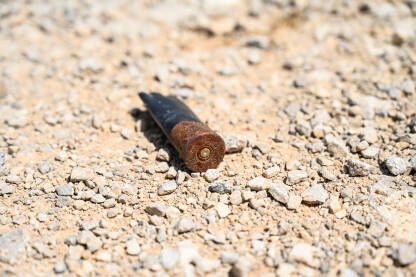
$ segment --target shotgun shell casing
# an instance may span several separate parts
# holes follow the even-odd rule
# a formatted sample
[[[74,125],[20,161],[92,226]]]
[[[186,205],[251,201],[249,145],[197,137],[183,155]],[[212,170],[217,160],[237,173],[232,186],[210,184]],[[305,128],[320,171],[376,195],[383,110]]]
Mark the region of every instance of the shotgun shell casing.
[[[202,123],[199,119],[184,103],[174,96],[170,96],[166,97],[158,93],[153,93],[147,94],[142,92],[138,94],[146,106],[149,112],[158,125],[169,139],[171,143],[179,153],[180,157],[184,160],[186,167],[192,171],[203,172],[211,168],[216,168],[223,159],[225,152],[225,144],[221,136],[212,131],[206,124]]]

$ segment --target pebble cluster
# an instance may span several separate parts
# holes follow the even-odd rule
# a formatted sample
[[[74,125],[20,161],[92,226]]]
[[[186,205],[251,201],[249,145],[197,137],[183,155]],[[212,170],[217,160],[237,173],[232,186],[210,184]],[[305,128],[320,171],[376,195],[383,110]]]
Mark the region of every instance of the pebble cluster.
[[[414,276],[416,269],[416,1],[225,0],[155,0],[55,1],[49,0],[5,1],[0,2],[0,276],[47,276],[61,274],[68,276],[314,276]],[[138,91],[155,91],[180,97],[213,129],[222,135],[226,144],[226,156],[218,168],[202,173],[190,173],[149,115],[137,95]]]

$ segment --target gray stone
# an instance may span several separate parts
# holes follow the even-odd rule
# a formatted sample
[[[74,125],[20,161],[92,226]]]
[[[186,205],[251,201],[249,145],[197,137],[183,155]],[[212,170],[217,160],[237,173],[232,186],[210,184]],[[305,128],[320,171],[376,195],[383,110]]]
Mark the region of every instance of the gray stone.
[[[160,260],[161,264],[165,270],[169,270],[171,269],[178,263],[179,259],[179,254],[178,250],[171,248],[164,248],[161,253],[160,258]]]
[[[6,181],[7,182],[13,184],[18,184],[22,182],[21,178],[19,176],[12,174],[11,174],[7,176]]]
[[[159,162],[155,168],[154,167],[155,172],[160,173],[164,173],[168,172],[169,168],[169,166],[167,162],[160,162],[160,164]]]
[[[365,225],[367,224],[367,220],[366,219],[361,213],[357,211],[352,211],[354,212],[351,212],[350,216],[352,220],[360,224]]]
[[[15,191],[15,186],[10,184],[4,183],[6,182],[1,182],[0,185],[0,195],[13,194]]]
[[[103,67],[99,62],[98,63],[94,57],[87,57],[89,58],[84,58],[84,59],[80,61],[78,66],[80,70],[85,72],[86,73],[98,73],[102,71]]]
[[[8,115],[4,115],[5,117],[6,124],[10,126],[10,127],[17,128],[15,129],[21,128],[27,125],[28,123],[27,114],[26,110],[17,110],[13,109]]]
[[[281,263],[278,268],[276,272],[277,276],[292,276],[292,274],[296,269],[297,268],[293,265],[289,263]]]
[[[1,173],[1,168],[5,163],[6,156],[5,152],[1,151],[0,152],[0,171]]]
[[[247,58],[247,62],[252,65],[255,65],[260,63],[261,61],[261,56],[259,52],[260,51],[254,51],[254,50],[249,52]]]
[[[306,171],[302,170],[293,170],[288,172],[287,177],[286,183],[290,185],[293,185],[301,182],[307,179],[308,177],[308,175]]]
[[[334,181],[337,179],[337,178],[333,172],[331,171],[326,167],[322,167],[319,171],[319,173],[325,180]]]
[[[302,195],[302,201],[308,204],[322,204],[328,199],[328,195],[327,191],[323,188],[322,184],[315,184],[309,188],[304,191]]]
[[[230,203],[234,205],[239,205],[241,204],[243,200],[242,199],[242,194],[240,190],[235,190],[237,191],[233,191],[230,196]]]
[[[77,243],[82,245],[86,245],[89,240],[93,237],[94,237],[94,235],[91,231],[87,230],[83,230],[79,232],[77,236]]]
[[[174,91],[174,95],[180,98],[186,99],[189,98],[193,97],[198,94],[197,93],[197,92],[189,88],[179,88]]]
[[[390,176],[383,176],[379,181],[370,187],[370,192],[372,193],[376,193],[382,195],[387,195],[385,196],[392,194],[394,191],[395,190],[391,188],[394,186],[394,183]]]
[[[215,259],[210,259],[199,257],[195,260],[195,264],[197,271],[197,272],[208,273],[212,272],[218,269],[220,266],[221,265],[219,260]]]
[[[270,186],[270,181],[266,179],[263,177],[257,177],[247,182],[247,187],[251,189],[249,190],[255,191],[259,191],[268,189]]]
[[[18,215],[13,216],[12,221],[13,223],[17,225],[21,225],[21,224],[25,223],[26,219],[27,218],[23,215],[18,214]]]
[[[101,194],[95,194],[91,197],[90,201],[93,203],[100,204],[100,203],[104,203],[105,201],[105,199],[103,195]]]
[[[91,221],[83,222],[80,223],[80,226],[81,230],[92,230],[98,227],[98,222],[94,220]]]
[[[156,157],[158,160],[168,162],[170,159],[169,153],[164,149],[162,148],[160,149],[159,149]]]
[[[415,171],[416,169],[416,154],[414,154],[410,160],[410,165]]]
[[[356,159],[348,159],[346,165],[348,169],[348,172],[350,176],[368,176],[368,175],[376,172],[376,168],[374,166]]]
[[[349,268],[343,268],[345,269],[341,269],[339,275],[341,277],[359,277],[359,276],[356,272]]]
[[[377,131],[373,128],[364,128],[361,133],[361,138],[371,144],[376,143],[378,140],[378,135]]]
[[[327,135],[324,137],[324,141],[327,147],[327,151],[334,157],[338,159],[342,159],[345,158],[348,153],[348,149],[346,147],[344,142],[338,139],[331,135]]]
[[[196,246],[192,244],[192,242],[188,240],[186,240],[178,243],[178,248],[180,259],[180,263],[183,265],[188,264],[195,261],[200,256],[198,252],[198,250]]]
[[[412,80],[408,79],[402,83],[401,89],[402,89],[404,93],[411,95],[416,93],[416,88],[415,84]]]
[[[39,165],[38,167],[38,171],[42,174],[46,174],[50,172],[51,170],[50,164],[46,161],[42,161]]]
[[[295,102],[291,102],[284,110],[287,115],[291,118],[295,118],[298,113],[299,113],[301,108],[299,104]]]
[[[354,192],[352,188],[351,187],[348,187],[344,188],[341,192],[341,194],[340,194],[342,198],[347,198],[351,199],[353,198],[353,194]]]
[[[157,192],[159,196],[162,196],[170,194],[174,192],[178,187],[177,183],[174,181],[168,181],[159,186],[158,190]]]
[[[240,152],[247,146],[248,140],[245,136],[237,134],[226,134],[228,135],[224,135],[223,138],[225,143],[226,153],[235,153]]]
[[[95,236],[91,236],[89,240],[88,240],[86,244],[87,248],[90,252],[95,252],[101,248],[102,246],[102,242],[99,238]]]
[[[399,175],[405,173],[407,170],[408,165],[407,161],[402,158],[396,157],[387,157],[385,161],[385,165],[386,167],[392,175]]]
[[[410,244],[400,243],[393,253],[393,257],[397,263],[401,265],[402,266],[406,266],[411,264],[415,262],[416,260],[416,251],[414,247]]]
[[[239,254],[235,252],[223,251],[220,255],[220,259],[223,264],[229,264],[231,265],[235,263],[239,260]]]
[[[64,273],[67,269],[67,267],[64,261],[57,261],[54,266],[54,272],[57,274]]]
[[[94,174],[93,173],[92,169],[88,168],[80,167],[74,167],[71,172],[70,179],[73,182],[86,181],[92,179]]]
[[[220,218],[223,218],[228,216],[231,212],[230,208],[228,206],[221,202],[219,202],[216,206],[216,210]]]
[[[179,234],[189,232],[194,230],[196,226],[192,219],[193,218],[182,218],[176,223],[175,228],[178,232]]]
[[[279,182],[272,183],[269,189],[268,188],[268,193],[277,201],[281,202],[281,203],[285,204],[288,202],[289,198],[289,190],[292,188],[282,183],[284,182],[279,181]]]
[[[312,152],[313,153],[318,153],[323,151],[324,149],[324,144],[320,141],[315,143],[310,144],[310,143],[306,145],[306,148]]]
[[[70,246],[65,256],[65,262],[70,271],[77,269],[75,268],[79,268],[80,261],[82,254],[84,251],[84,247],[80,245],[75,245],[77,246]]]
[[[108,209],[111,208],[115,207],[116,205],[116,200],[112,198],[110,199],[106,199],[102,204],[103,207]]]
[[[212,192],[213,193],[225,194],[226,193],[231,193],[231,185],[224,181],[217,181],[208,187],[208,191]]]
[[[311,245],[304,243],[297,243],[299,244],[295,244],[289,254],[289,260],[297,262],[303,263],[309,266],[315,266],[314,253],[313,247]]]
[[[373,219],[372,221],[371,219],[370,227],[369,225],[368,232],[369,234],[377,238],[381,237],[386,229],[386,225],[379,221]]]
[[[397,20],[393,21],[393,27],[394,35],[396,38],[396,40],[399,39],[403,41],[409,41],[414,40],[414,39],[416,35],[416,28],[414,22],[411,18],[404,18]]]
[[[64,241],[65,244],[70,245],[76,245],[77,241],[77,236],[75,235],[70,235],[66,237]]]
[[[140,247],[137,242],[136,239],[132,238],[133,239],[129,239],[126,243],[126,252],[128,255],[137,256],[140,252]]]
[[[166,174],[166,179],[175,179],[177,175],[177,172],[175,168],[171,166]]]
[[[55,155],[55,160],[60,161],[62,162],[66,160],[68,156],[66,152],[63,150],[59,152],[58,152],[56,156]]]
[[[295,126],[296,131],[301,135],[306,137],[310,137],[310,136],[312,132],[311,126],[310,126],[309,122],[308,122],[304,120],[299,120]]]
[[[302,201],[302,197],[293,193],[289,193],[288,203],[287,201],[286,205],[289,210],[297,210],[300,205]]]
[[[41,212],[39,212],[38,214],[37,212],[36,219],[40,222],[45,222],[47,219],[47,215]]]
[[[55,231],[59,230],[60,225],[59,222],[55,221],[53,222],[52,222],[47,226],[48,230]]]
[[[211,183],[212,182],[219,178],[220,175],[219,174],[218,170],[214,169],[209,169],[205,172],[204,177],[206,181]]]
[[[156,241],[160,243],[166,240],[167,238],[166,232],[164,228],[159,228],[157,232]]]
[[[60,196],[70,196],[74,195],[74,189],[71,183],[65,183],[67,184],[63,184],[57,187],[56,188],[56,193]]]
[[[21,259],[25,257],[26,247],[27,242],[28,243],[29,239],[24,230],[19,229],[17,230],[11,231],[0,236],[0,261],[11,264],[15,264]]]
[[[361,151],[361,155],[365,158],[369,159],[373,159],[377,158],[379,152],[379,148],[374,146],[370,146],[370,147]]]
[[[108,209],[107,213],[107,217],[109,218],[113,218],[120,214],[121,211],[120,210],[118,207],[115,207]]]
[[[120,133],[123,138],[127,140],[130,139],[131,135],[132,137],[132,131],[129,129],[126,128],[122,129]]]
[[[260,240],[255,239],[251,241],[251,245],[254,251],[258,251],[262,252],[266,250],[266,247],[264,242]]]
[[[278,166],[274,166],[267,168],[263,173],[263,175],[264,177],[269,179],[275,177],[280,171],[280,167]]]
[[[146,206],[145,211],[146,212],[150,215],[154,215],[161,216],[161,217],[165,216],[167,210],[165,205],[161,203],[153,203]]]

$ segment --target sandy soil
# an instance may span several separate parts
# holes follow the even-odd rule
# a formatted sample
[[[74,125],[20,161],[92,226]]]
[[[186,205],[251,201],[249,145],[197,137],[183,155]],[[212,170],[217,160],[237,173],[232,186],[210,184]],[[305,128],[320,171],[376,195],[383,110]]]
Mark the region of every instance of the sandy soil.
[[[6,1],[0,2],[0,276],[77,276],[415,276],[416,268],[416,1],[225,0],[141,1]],[[137,95],[139,91],[176,95],[185,101],[200,118],[226,139],[228,152],[218,168],[204,173],[189,173],[175,151],[150,117]]]

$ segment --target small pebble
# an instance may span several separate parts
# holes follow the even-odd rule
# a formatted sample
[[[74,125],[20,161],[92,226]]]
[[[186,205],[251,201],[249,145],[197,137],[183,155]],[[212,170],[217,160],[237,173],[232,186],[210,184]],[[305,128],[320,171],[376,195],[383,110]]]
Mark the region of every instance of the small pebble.
[[[262,177],[257,177],[247,182],[247,187],[251,189],[249,190],[255,191],[259,191],[268,189],[270,186],[270,181]]]
[[[327,200],[328,196],[328,192],[323,188],[322,184],[315,184],[309,188],[304,191],[302,195],[302,201],[308,204],[322,204]]]
[[[182,218],[176,223],[175,228],[178,232],[180,234],[188,232],[193,231],[195,227],[195,224],[191,218]]]
[[[404,173],[407,171],[408,165],[407,161],[401,158],[397,157],[388,157],[387,159],[386,157],[385,163],[386,167],[392,175],[399,175]]]
[[[160,260],[162,265],[164,269],[169,271],[171,269],[178,263],[179,259],[179,253],[176,249],[170,248],[164,248],[161,253]]]
[[[395,250],[393,256],[396,261],[402,266],[407,266],[415,262],[416,260],[416,251],[415,247],[410,244],[400,243],[396,249]]]
[[[292,185],[294,185],[303,181],[307,179],[308,175],[306,171],[300,170],[291,170],[293,171],[289,171],[287,177],[287,184]]]
[[[67,269],[66,265],[64,261],[57,261],[54,266],[54,272],[58,274],[63,273],[67,270]]]
[[[231,212],[230,208],[226,205],[225,204],[220,202],[220,203],[217,204],[216,209],[217,212],[220,218],[223,218],[228,216]]]
[[[218,170],[214,169],[209,169],[205,172],[204,177],[206,181],[211,183],[212,182],[219,178],[220,175],[219,174]]]
[[[140,252],[140,248],[136,240],[136,239],[132,238],[134,239],[129,239],[126,243],[126,252],[128,255],[137,256]]]
[[[93,176],[93,172],[92,170],[88,168],[78,167],[74,167],[71,172],[70,179],[73,182],[86,181],[92,178]]]
[[[169,181],[160,185],[157,192],[159,196],[169,195],[170,194],[174,192],[178,187],[177,183],[174,181]]]
[[[67,184],[63,184],[57,187],[56,188],[56,193],[60,196],[70,196],[74,195],[74,189],[71,183],[65,183]]]

